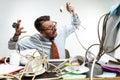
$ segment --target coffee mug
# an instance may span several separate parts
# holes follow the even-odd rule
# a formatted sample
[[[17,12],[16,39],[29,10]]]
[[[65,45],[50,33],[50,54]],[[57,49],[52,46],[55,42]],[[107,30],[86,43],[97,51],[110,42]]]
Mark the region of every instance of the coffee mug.
[[[10,55],[6,57],[4,62],[6,63],[4,64],[16,65],[20,65],[20,55],[16,53],[10,53]],[[7,61],[8,57],[10,59],[9,64]]]

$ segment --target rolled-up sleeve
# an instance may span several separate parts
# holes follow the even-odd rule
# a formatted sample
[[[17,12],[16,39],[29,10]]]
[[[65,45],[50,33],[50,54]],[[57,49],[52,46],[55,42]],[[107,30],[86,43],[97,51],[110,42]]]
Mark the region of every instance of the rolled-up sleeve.
[[[76,14],[73,16],[72,17],[71,24],[70,25],[66,25],[65,28],[64,32],[63,33],[65,32],[66,36],[65,34],[66,37],[70,35],[71,33],[75,32],[76,29],[79,29],[79,27],[81,23],[78,15]]]
[[[78,15],[76,13],[73,17],[72,15],[72,25],[75,26],[76,29],[78,29],[80,24],[81,23]]]
[[[12,40],[14,39],[11,38],[8,42],[8,49],[12,49],[11,50],[15,49],[16,42]]]

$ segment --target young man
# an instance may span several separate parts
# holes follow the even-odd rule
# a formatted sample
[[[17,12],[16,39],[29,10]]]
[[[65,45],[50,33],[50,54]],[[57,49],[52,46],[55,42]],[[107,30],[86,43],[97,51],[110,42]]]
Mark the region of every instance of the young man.
[[[70,25],[65,26],[57,27],[57,22],[53,21],[51,21],[53,20],[49,18],[51,17],[46,15],[44,16],[40,16],[40,17],[36,19],[34,23],[35,27],[39,33],[35,34],[34,36],[39,39],[42,43],[42,45],[36,40],[31,37],[28,39],[20,41],[18,46],[20,50],[31,49],[37,49],[40,53],[43,45],[43,48],[45,53],[43,54],[47,55],[48,58],[53,58],[52,56],[51,47],[52,45],[51,40],[55,40],[54,41],[56,45],[58,50],[60,60],[61,59],[65,59],[65,46],[66,38],[78,28],[80,24],[80,21],[78,16],[74,11],[74,9],[72,5],[70,4],[72,3],[67,2],[66,4],[66,8],[68,12],[72,15],[72,21]],[[15,45],[21,33],[25,33],[27,31],[23,31],[23,27],[20,27],[20,25],[21,21],[19,20],[18,19],[17,24],[19,24],[18,28],[16,28],[16,31],[13,37],[9,40],[8,45],[9,49],[15,49]]]

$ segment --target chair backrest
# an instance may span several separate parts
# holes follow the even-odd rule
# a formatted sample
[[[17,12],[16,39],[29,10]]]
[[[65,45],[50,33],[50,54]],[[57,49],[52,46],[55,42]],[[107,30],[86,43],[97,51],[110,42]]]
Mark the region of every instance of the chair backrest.
[[[70,58],[70,54],[68,50],[66,48],[65,50],[65,55],[66,57],[64,58]]]

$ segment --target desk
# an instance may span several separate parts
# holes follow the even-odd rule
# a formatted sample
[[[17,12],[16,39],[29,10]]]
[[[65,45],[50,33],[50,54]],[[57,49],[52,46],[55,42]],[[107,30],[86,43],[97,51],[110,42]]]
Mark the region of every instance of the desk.
[[[120,80],[120,77],[116,77],[114,78],[95,78],[92,80]],[[65,80],[91,80],[89,78],[85,78],[83,79],[64,79]],[[37,80],[42,80],[40,79],[34,79]],[[63,80],[63,79],[59,79],[59,80]],[[5,79],[3,79],[3,80],[7,80]],[[13,80],[12,78],[11,80]],[[28,80],[27,78],[26,80]],[[2,80],[2,79],[1,79],[1,80]]]
[[[120,77],[116,77],[114,78],[95,78],[92,80],[120,80]],[[68,79],[70,80],[91,80],[88,78],[84,78],[86,79]],[[67,79],[63,79],[66,80],[67,80]]]
[[[52,78],[55,74],[56,73],[47,74],[49,73],[45,73],[39,76],[36,76],[35,80],[40,80],[44,78],[45,80],[54,80],[52,79],[56,80],[90,80],[89,78],[82,78],[78,79],[80,78],[72,79],[74,78],[70,79],[66,79],[58,78],[60,79],[57,78],[55,79],[55,77],[50,79],[49,76],[50,77],[51,76]],[[92,80],[120,80],[120,79],[119,75],[118,77],[104,78],[95,78]],[[32,77],[24,77],[20,80],[32,80]],[[45,77],[49,78],[49,79],[45,79],[44,76]],[[13,79],[16,80],[18,79]],[[41,77],[42,77],[42,78],[41,79]]]
[[[58,77],[54,75],[56,75],[56,73],[52,72],[54,73],[49,73],[51,74],[44,72],[46,73],[44,73],[41,75],[36,76],[35,80],[40,80],[46,77],[48,78],[52,78],[50,79],[46,79],[49,80],[53,80],[54,77],[54,80],[86,80],[91,80],[88,78],[80,78],[72,79],[74,78],[70,79],[64,79],[60,78],[58,79]],[[105,78],[95,78],[92,80],[120,80],[120,77],[118,75],[117,77]],[[32,77],[22,77],[22,79],[20,80],[32,80]],[[19,80],[17,79],[8,79],[11,80]],[[5,79],[4,79],[3,80],[7,80]],[[0,79],[1,80],[3,79]],[[57,78],[56,78],[56,77],[57,77]]]
[[[120,77],[115,77],[113,78],[95,78],[92,80],[120,80]],[[78,79],[64,79],[64,80],[87,80],[91,80],[88,78],[80,79],[76,78]],[[37,80],[42,80],[40,79],[34,79]],[[62,78],[58,80],[63,80]],[[24,79],[27,80],[31,80],[29,79]],[[56,80],[57,80],[57,79],[56,78]]]
[[[59,79],[58,79],[58,77],[56,76],[56,73],[53,72],[53,73],[48,74],[46,71],[45,73],[42,74],[35,77],[35,80],[40,80],[46,77],[46,78],[54,78],[54,80],[63,80],[62,78],[59,77]],[[93,80],[120,80],[120,77],[111,77],[111,78],[94,78]],[[89,78],[80,78],[78,79],[78,78],[72,78],[72,79],[64,79],[64,80],[90,80]],[[32,77],[22,77],[22,79],[21,80],[32,80]],[[18,79],[11,79],[11,80],[18,80]],[[47,80],[53,80],[53,79],[47,79]],[[3,80],[6,80],[6,79],[3,79]],[[56,78],[56,79],[55,78]],[[10,79],[9,80],[10,80]]]

